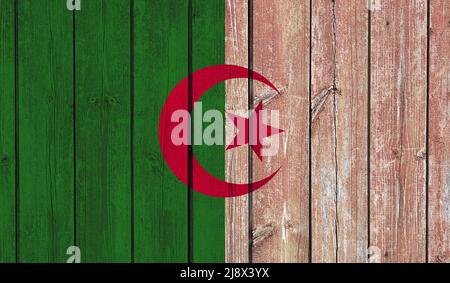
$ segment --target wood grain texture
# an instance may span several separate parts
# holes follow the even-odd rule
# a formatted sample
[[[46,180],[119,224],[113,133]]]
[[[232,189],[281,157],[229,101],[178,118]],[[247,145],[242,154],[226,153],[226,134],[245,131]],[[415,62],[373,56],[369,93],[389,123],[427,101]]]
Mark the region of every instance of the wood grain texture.
[[[268,88],[254,83],[254,99],[263,99],[264,109],[279,111],[279,125],[273,124],[285,131],[281,134],[269,138],[275,154],[271,156],[264,156],[261,162],[254,154],[253,163],[253,179],[258,180],[269,175],[281,167],[278,174],[260,190],[253,193],[253,262],[307,262],[309,251],[309,188],[308,184],[309,160],[309,137],[308,133],[309,123],[309,1],[281,1],[259,0],[254,2],[253,25],[254,70],[265,76],[281,90],[282,94],[266,101]],[[254,107],[258,104],[255,100]]]
[[[333,1],[322,0],[312,1],[311,60],[311,90],[313,118],[311,128],[311,208],[312,262],[337,262],[338,244],[337,230],[339,226],[338,211],[337,162],[336,112],[336,97],[337,93],[336,76],[336,52],[335,5]]]
[[[382,262],[425,262],[426,249],[426,117],[427,23],[427,0],[403,1],[381,1],[381,9],[372,12],[371,23],[371,108],[370,118],[371,122],[370,137],[370,245],[380,249]]]
[[[82,11],[76,14],[75,22],[76,61],[76,160],[77,244],[80,248],[83,256],[83,262],[131,262],[131,203],[130,154],[131,150],[130,135],[130,2],[118,0],[94,0],[84,1]]]
[[[351,1],[331,1],[314,1],[312,8],[312,37],[311,64],[312,76],[311,80],[312,92],[312,136],[311,140],[312,160],[311,176],[312,180],[312,262],[366,262],[368,242],[367,166],[368,80],[368,15],[366,2],[357,0]]]
[[[338,243],[337,262],[366,262],[368,257],[368,150],[368,51],[368,14],[366,1],[356,0],[350,1],[336,1],[335,9],[336,45],[336,86],[340,95],[334,96],[336,104],[336,146],[337,206],[337,235]]]
[[[373,262],[450,262],[450,4],[448,0],[374,0],[369,14],[366,0],[133,0],[82,0],[82,11],[67,11],[65,0],[0,0],[0,262],[49,262],[66,262],[66,249],[74,243],[80,247],[82,262],[238,262]],[[279,138],[279,150],[276,156],[252,159],[253,168],[248,167],[248,146],[226,150],[223,146],[193,146],[193,153],[205,168],[214,175],[231,182],[247,183],[250,171],[255,181],[282,167],[276,177],[253,195],[223,200],[192,192],[174,176],[165,163],[159,148],[157,132],[161,107],[172,88],[191,71],[224,62],[247,67],[251,49],[254,69],[272,81],[282,92],[281,97],[255,82],[253,106],[263,101],[265,109],[278,110],[283,133],[271,139]],[[248,108],[248,79],[228,81],[213,88],[202,97],[203,114],[210,108],[234,112]],[[238,129],[228,122],[225,132],[233,138]],[[253,4],[253,14],[248,18],[248,4]],[[253,22],[253,30],[249,33],[249,21]],[[247,43],[253,33],[252,47]]]
[[[0,104],[0,262],[4,263],[15,262],[16,258],[16,242],[15,211],[16,207],[15,188],[15,168],[16,164],[15,147],[15,50],[14,21],[15,17],[13,1],[5,0],[0,0]]]
[[[180,0],[162,1],[135,0],[135,65],[134,136],[135,208],[134,222],[135,230],[135,262],[188,262],[188,195],[187,186],[174,177],[172,173],[165,163],[158,144],[158,127],[160,111],[168,94],[177,83],[188,75],[188,8],[187,1]]]
[[[20,203],[19,210],[19,250],[18,259],[22,262],[66,262],[66,249],[74,244],[73,203],[73,109],[73,82],[72,15],[56,1],[34,0],[23,0],[18,2],[18,24],[19,28],[18,47],[18,101],[20,173],[19,188]]]
[[[430,1],[430,22],[429,87],[429,208],[429,223],[428,227],[429,258],[429,262],[450,262],[450,141],[450,38],[450,2],[445,0]]]
[[[225,257],[225,239],[224,235],[225,223],[225,200],[204,195],[194,191],[190,198],[192,242],[192,262],[223,262]],[[224,64],[225,60],[225,0],[192,0],[192,51],[191,55],[193,72],[200,69],[211,65]],[[193,153],[202,166],[219,179],[224,179],[225,149],[223,145],[203,145],[192,147]],[[213,109],[223,112],[225,108],[225,85],[221,83],[207,91],[199,101],[202,103],[203,112]],[[194,169],[192,178],[195,184],[197,176]],[[203,130],[210,124],[204,121]],[[191,85],[198,83],[194,78]],[[193,130],[194,136],[196,131],[195,125]]]
[[[249,243],[250,239],[248,231],[249,224],[248,219],[248,195],[226,199],[225,230],[226,245],[225,246],[225,258],[226,262],[237,263],[244,263],[249,261]],[[226,54],[226,63],[236,65],[248,67],[248,9],[247,0],[226,0],[225,10],[226,32],[225,38]],[[226,181],[234,183],[246,183],[248,179],[247,147],[238,147],[234,149],[226,151],[226,163],[225,167]],[[241,110],[248,109],[247,93],[248,89],[248,80],[230,80],[226,82],[226,103],[225,110],[229,112],[241,115],[245,113],[236,113]],[[237,132],[237,130],[232,122],[227,119],[226,130],[226,134],[232,139]]]

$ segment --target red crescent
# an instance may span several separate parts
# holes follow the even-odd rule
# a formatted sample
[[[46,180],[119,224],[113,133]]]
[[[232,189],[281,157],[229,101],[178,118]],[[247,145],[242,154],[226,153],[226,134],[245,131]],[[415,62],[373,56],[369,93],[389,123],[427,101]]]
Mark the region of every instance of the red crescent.
[[[172,129],[177,125],[171,121],[171,116],[174,111],[179,110],[187,110],[188,102],[188,78],[185,78],[171,91],[161,111],[158,131],[160,148],[167,164],[177,178],[188,186],[188,145],[183,145],[177,146],[172,143],[171,138]],[[226,182],[217,178],[204,169],[194,156],[192,156],[193,170],[194,177],[192,181],[192,186],[195,191],[214,197],[237,197],[258,189],[271,180],[278,172],[280,168],[269,176],[259,181],[254,182],[250,184],[239,184]],[[258,73],[243,67],[232,65],[217,65],[207,67],[199,70],[191,74],[192,88],[192,98],[194,103],[210,88],[217,84],[229,79],[246,78],[251,74],[252,79],[262,82],[279,93],[278,89],[267,79]]]

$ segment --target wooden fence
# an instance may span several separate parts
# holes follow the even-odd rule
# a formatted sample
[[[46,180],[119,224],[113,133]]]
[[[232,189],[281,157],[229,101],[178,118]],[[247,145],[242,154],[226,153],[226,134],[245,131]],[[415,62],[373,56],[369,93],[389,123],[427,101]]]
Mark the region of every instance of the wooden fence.
[[[0,0],[0,262],[66,262],[71,255],[71,245],[79,248],[83,262],[450,262],[450,0],[81,0],[81,10],[69,10],[65,0]],[[279,110],[281,133],[278,155],[260,160],[245,146],[226,151],[224,146],[193,146],[190,151],[210,173],[236,184],[260,179],[281,167],[280,171],[264,188],[244,196],[226,199],[209,197],[193,191],[175,177],[165,163],[158,142],[158,125],[161,109],[171,89],[190,73],[207,66],[226,63],[248,67],[267,77],[282,93],[276,94],[249,80],[230,80],[213,88],[202,98],[203,108],[229,111],[252,108],[260,99],[267,110]],[[195,181],[195,171],[186,163],[190,176]],[[235,131],[231,124],[225,130]]]

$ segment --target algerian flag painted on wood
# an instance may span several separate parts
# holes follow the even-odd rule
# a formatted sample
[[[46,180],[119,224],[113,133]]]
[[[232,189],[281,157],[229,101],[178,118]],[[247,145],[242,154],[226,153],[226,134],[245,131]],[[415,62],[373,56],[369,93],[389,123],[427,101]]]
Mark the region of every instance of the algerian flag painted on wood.
[[[0,0],[1,25],[0,30],[0,130],[0,262],[65,262],[74,255],[71,246],[79,247],[82,262],[223,262],[225,250],[224,222],[225,204],[223,199],[207,197],[191,191],[173,175],[163,160],[158,143],[158,124],[161,107],[172,88],[189,73],[206,66],[224,63],[225,36],[224,1],[196,0],[82,0],[80,11],[68,11],[65,1],[29,0],[14,1]],[[224,172],[224,147],[194,147],[193,152],[205,168],[223,179]],[[223,110],[225,103],[223,83],[212,90],[222,95],[207,95],[202,99],[204,111],[212,108]]]

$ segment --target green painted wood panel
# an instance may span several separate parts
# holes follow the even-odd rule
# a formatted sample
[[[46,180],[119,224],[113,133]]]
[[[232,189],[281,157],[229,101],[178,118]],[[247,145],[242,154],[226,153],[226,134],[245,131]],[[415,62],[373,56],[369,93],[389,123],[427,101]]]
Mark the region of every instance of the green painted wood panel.
[[[165,163],[159,147],[158,138],[158,131],[159,115],[166,98],[174,86],[188,74],[188,1],[180,0],[159,1],[155,0],[135,0],[135,64],[134,141],[135,163],[134,167],[135,177],[135,262],[187,262],[188,252],[188,231],[187,202],[188,192],[186,186],[175,177]]]
[[[15,119],[15,65],[14,6],[14,2],[9,0],[0,0],[0,103],[0,262],[15,262],[16,258],[15,253],[16,248],[15,243],[16,234],[15,223]]]
[[[192,72],[207,66],[225,63],[225,0],[214,1],[204,0],[192,0]],[[210,197],[194,192],[191,199],[192,231],[192,253],[194,262],[224,262],[225,254],[225,199]],[[201,164],[212,174],[224,180],[225,170],[225,145],[218,145],[210,146],[202,145],[193,147],[193,153]],[[224,112],[225,106],[225,87],[223,82],[207,91],[201,100],[203,113],[211,109],[216,109]],[[195,180],[195,171],[192,176]],[[205,123],[204,128],[209,124]]]
[[[76,90],[76,213],[77,244],[80,248],[83,262],[131,262],[131,169],[130,154],[131,150],[130,127],[130,1],[116,0],[90,0],[82,2],[82,11],[75,12]]]
[[[138,262],[187,262],[189,250],[195,262],[224,261],[224,201],[194,193],[191,197],[191,217],[192,247],[188,243],[188,188],[175,178],[163,161],[157,139],[157,126],[161,107],[171,89],[188,74],[188,1],[181,0],[159,1],[134,0],[135,24],[135,92],[132,106],[130,50],[130,6],[133,2],[118,0],[101,0],[83,1],[82,11],[69,12],[63,3],[40,0],[20,0],[19,5],[18,108],[20,168],[19,205],[19,260],[25,262],[63,262],[67,260],[66,249],[75,242],[81,249],[82,262],[128,262],[134,260]],[[2,205],[1,232],[2,262],[15,260],[15,196],[14,131],[14,2],[1,0],[2,27],[1,32],[1,91],[10,95],[1,95],[1,127],[8,135],[1,135],[1,183],[0,200]],[[192,70],[224,62],[224,1],[192,1]],[[194,153],[202,164],[216,176],[224,178],[224,146],[200,146],[194,148]],[[224,84],[216,87],[202,99],[204,109],[224,109]],[[131,175],[134,169],[134,200]],[[135,164],[131,164],[133,151]],[[4,15],[11,17],[4,21]]]
[[[19,201],[19,262],[66,262],[66,249],[73,244],[73,142],[72,116],[73,81],[72,17],[61,1],[35,0],[20,0],[18,4],[18,101],[19,137]]]

